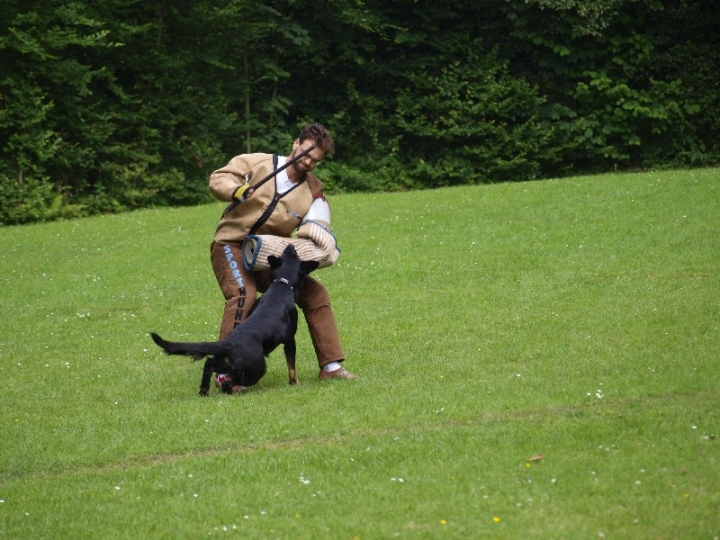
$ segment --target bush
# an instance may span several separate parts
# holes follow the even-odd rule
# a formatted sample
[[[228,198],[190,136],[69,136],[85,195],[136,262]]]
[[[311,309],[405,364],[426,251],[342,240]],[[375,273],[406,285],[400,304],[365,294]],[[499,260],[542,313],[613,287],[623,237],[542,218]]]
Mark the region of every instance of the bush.
[[[0,209],[0,225],[15,225],[36,222],[50,221],[60,219],[68,219],[87,216],[91,213],[87,204],[83,203],[71,203],[67,194],[58,192],[46,178],[26,178],[21,181],[0,174],[0,198],[4,201]]]
[[[536,88],[508,72],[508,65],[498,60],[495,54],[478,54],[475,46],[469,48],[466,58],[458,58],[432,71],[422,72],[413,77],[415,90],[399,95],[397,109],[398,124],[403,133],[400,154],[408,174],[427,187],[510,180],[525,180],[534,178],[538,173],[546,135],[537,114],[543,100]]]

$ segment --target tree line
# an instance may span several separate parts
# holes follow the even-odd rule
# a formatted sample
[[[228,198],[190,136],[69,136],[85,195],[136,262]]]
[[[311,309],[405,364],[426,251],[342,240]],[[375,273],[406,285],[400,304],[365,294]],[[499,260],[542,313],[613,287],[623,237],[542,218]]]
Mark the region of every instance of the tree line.
[[[0,0],[0,224],[16,224],[155,206],[190,205],[209,201],[206,177],[237,153],[285,151],[306,122],[320,121],[334,133],[338,151],[317,170],[330,192],[397,190],[554,177],[603,171],[715,165],[720,157],[720,2],[708,0],[101,0]]]

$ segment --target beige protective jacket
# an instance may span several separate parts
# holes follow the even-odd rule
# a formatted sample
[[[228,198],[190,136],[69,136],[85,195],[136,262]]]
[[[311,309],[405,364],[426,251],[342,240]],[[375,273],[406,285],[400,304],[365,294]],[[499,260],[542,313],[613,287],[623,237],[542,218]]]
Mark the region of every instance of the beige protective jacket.
[[[304,181],[282,196],[277,193],[275,177],[268,181],[255,191],[251,197],[222,216],[215,233],[215,241],[220,244],[239,243],[247,236],[253,226],[271,204],[276,203],[276,207],[265,223],[257,230],[256,234],[289,237],[299,225],[315,199],[322,196],[322,184],[314,175],[307,173]],[[252,187],[275,170],[273,154],[241,154],[235,157],[224,167],[215,171],[210,177],[209,182],[210,192],[219,200],[231,203],[235,192],[247,180]]]

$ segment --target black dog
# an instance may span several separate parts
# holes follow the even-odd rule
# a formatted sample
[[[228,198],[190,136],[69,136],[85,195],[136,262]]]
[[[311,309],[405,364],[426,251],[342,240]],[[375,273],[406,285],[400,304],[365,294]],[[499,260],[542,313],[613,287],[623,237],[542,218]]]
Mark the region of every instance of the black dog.
[[[305,277],[318,267],[318,262],[300,260],[294,247],[291,243],[285,249],[281,257],[269,256],[271,284],[255,305],[247,319],[220,342],[167,342],[154,332],[150,336],[167,354],[186,355],[198,360],[209,355],[205,363],[199,393],[203,396],[209,395],[210,381],[213,372],[229,374],[232,380],[222,383],[222,390],[227,393],[233,393],[233,387],[247,387],[256,384],[267,372],[266,356],[283,343],[290,384],[298,384],[295,367],[296,349],[295,337],[298,321],[296,302]]]

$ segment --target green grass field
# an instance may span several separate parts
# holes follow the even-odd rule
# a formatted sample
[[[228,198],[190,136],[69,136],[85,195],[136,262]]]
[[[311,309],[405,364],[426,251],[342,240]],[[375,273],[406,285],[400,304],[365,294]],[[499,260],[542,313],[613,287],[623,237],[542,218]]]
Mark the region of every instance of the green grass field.
[[[209,264],[209,245],[222,205],[147,211],[66,222],[0,229],[1,308],[0,353],[0,539],[258,538],[305,539],[453,538],[550,539],[718,539],[720,532],[720,169],[588,177],[391,194],[333,196],[333,227],[343,253],[335,266],[315,273],[330,289],[349,367],[361,380],[321,382],[304,323],[298,333],[300,387],[288,387],[282,351],[272,353],[267,376],[246,395],[197,397],[202,364],[163,355],[147,335],[152,330],[171,340],[215,340],[223,303]]]

